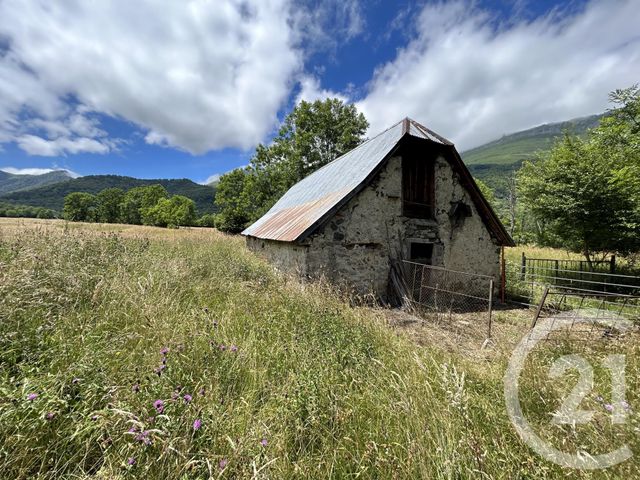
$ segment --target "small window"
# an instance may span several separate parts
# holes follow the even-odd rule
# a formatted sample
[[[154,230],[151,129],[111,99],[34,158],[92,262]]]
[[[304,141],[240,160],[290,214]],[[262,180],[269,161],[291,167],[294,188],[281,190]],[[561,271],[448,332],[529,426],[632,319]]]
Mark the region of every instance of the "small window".
[[[410,260],[420,263],[431,265],[432,264],[433,244],[429,243],[411,242],[410,245]]]
[[[411,155],[403,158],[402,167],[403,215],[408,217],[419,218],[433,218],[435,198],[434,191],[434,162],[429,160]]]

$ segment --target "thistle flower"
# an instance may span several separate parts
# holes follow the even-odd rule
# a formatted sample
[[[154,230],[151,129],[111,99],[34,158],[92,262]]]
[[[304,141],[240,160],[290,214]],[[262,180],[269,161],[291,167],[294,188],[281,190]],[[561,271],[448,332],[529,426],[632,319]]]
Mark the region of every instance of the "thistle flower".
[[[192,396],[188,394],[185,394],[183,398],[186,404],[190,403],[192,400]]]
[[[266,438],[263,438],[260,442],[260,444],[264,447],[266,447],[268,444],[268,442]]]
[[[162,414],[164,410],[164,403],[162,400],[158,399],[153,404],[154,407],[159,414]]]
[[[166,366],[164,363],[157,368],[153,371],[159,376],[161,376],[162,372],[166,367]]]
[[[222,459],[219,463],[219,468],[222,470],[224,470],[226,467],[228,463],[229,462],[225,459]]]
[[[47,420],[51,420],[55,417],[55,413],[53,412],[48,412],[45,416],[45,417]]]
[[[226,346],[224,344],[220,344],[219,347],[219,348],[221,351],[225,351],[226,350]]]
[[[136,428],[137,427],[133,426],[128,430],[128,433],[134,433],[136,432]]]
[[[136,464],[136,461],[134,457],[130,457],[127,462],[128,465],[132,466]]]
[[[36,393],[31,393],[27,396],[27,400],[30,401],[32,401],[36,399],[39,395]]]
[[[238,347],[236,345],[232,345],[230,348],[231,352],[235,352],[234,353],[238,351]]]
[[[609,404],[605,404],[604,407],[608,412],[612,412],[613,410],[613,405]]]
[[[193,429],[194,431],[198,431],[201,428],[202,422],[200,419],[196,419],[193,423]]]
[[[170,351],[168,347],[164,346],[166,347],[163,347],[160,351],[160,352],[162,355],[166,355]]]

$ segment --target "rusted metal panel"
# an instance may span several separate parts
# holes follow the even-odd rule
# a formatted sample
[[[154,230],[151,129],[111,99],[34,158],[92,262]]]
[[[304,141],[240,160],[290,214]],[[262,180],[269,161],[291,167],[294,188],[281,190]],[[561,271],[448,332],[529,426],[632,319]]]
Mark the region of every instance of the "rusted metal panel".
[[[253,225],[242,234],[269,239],[291,242],[297,240],[308,228],[330,209],[342,198],[349,192],[345,190],[339,190],[318,199],[297,205],[280,209],[270,214],[265,215],[266,219],[257,226]],[[251,230],[251,234],[246,232]]]

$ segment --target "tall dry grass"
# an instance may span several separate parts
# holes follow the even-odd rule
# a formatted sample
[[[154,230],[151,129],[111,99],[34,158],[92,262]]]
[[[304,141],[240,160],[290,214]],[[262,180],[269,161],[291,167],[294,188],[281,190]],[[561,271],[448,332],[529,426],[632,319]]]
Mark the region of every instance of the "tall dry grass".
[[[62,222],[3,229],[0,238],[0,470],[2,478],[383,478],[631,478],[638,466],[636,459],[602,473],[566,471],[537,457],[516,435],[505,414],[501,380],[507,358],[474,362],[433,345],[421,348],[390,331],[378,310],[351,307],[325,286],[304,284],[277,275],[268,265],[245,250],[242,240],[207,230],[169,232],[155,229],[111,233],[90,227],[66,229]],[[551,389],[545,382],[548,354],[543,354],[532,365],[532,380],[523,383],[524,406],[553,440],[565,448],[607,448],[611,442],[626,442],[638,449],[637,421],[615,429],[606,423],[606,411],[598,413],[599,423],[584,431],[548,426],[549,398],[560,398],[564,391]],[[629,361],[629,391],[637,391],[637,363]],[[637,359],[637,347],[630,347],[629,356]]]

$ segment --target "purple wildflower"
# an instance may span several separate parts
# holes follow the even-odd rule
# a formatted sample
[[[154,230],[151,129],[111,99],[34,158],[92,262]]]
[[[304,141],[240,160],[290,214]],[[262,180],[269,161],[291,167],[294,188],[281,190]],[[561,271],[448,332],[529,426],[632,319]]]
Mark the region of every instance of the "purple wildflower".
[[[136,464],[136,461],[134,457],[130,457],[127,462],[128,465],[132,466]]]
[[[234,353],[238,351],[238,347],[236,345],[232,345],[230,348],[231,352],[235,352]]]
[[[160,351],[160,352],[162,355],[166,355],[170,351],[168,347],[163,347]]]
[[[28,401],[32,401],[36,399],[39,395],[36,393],[31,393],[27,396],[27,399]]]
[[[140,442],[145,444],[146,445],[151,445],[152,441],[149,437],[149,433],[148,431],[144,431],[137,435],[135,439]]]
[[[192,400],[192,396],[188,394],[185,394],[183,398],[185,402],[186,403],[190,403]]]
[[[140,385],[137,383],[132,386],[132,392],[136,393],[139,392],[140,392]]]
[[[225,459],[222,459],[219,463],[219,468],[222,470],[224,470],[226,467],[228,463],[229,462]]]
[[[128,433],[134,433],[136,432],[136,428],[137,427],[133,426],[128,430]]]
[[[625,401],[623,401],[622,400],[621,405],[624,409],[628,411],[631,408],[629,403]]]
[[[609,404],[605,404],[604,407],[607,411],[612,412],[613,410],[613,405]]]
[[[222,351],[226,350],[226,346],[224,344],[220,344],[219,347],[220,350]]]
[[[260,442],[260,444],[264,447],[266,447],[268,444],[268,442],[266,438],[263,438]]]
[[[159,414],[162,414],[164,410],[164,403],[162,400],[158,399],[153,404],[154,407]]]
[[[202,424],[202,422],[200,419],[196,419],[193,423],[193,430],[196,431],[200,429]]]
[[[53,412],[48,412],[45,416],[45,417],[47,420],[51,420],[55,417],[55,413]]]
[[[154,370],[157,375],[160,376],[161,376],[163,370],[166,369],[166,365],[164,364],[163,364]]]

